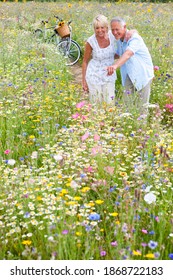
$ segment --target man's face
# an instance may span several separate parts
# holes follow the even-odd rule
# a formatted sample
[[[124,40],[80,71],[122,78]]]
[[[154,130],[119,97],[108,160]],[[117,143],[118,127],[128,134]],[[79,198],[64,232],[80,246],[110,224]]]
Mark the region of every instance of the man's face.
[[[116,40],[122,39],[123,40],[125,36],[126,30],[126,26],[127,25],[123,26],[118,22],[114,21],[116,22],[112,22],[111,27],[112,34],[115,36]]]

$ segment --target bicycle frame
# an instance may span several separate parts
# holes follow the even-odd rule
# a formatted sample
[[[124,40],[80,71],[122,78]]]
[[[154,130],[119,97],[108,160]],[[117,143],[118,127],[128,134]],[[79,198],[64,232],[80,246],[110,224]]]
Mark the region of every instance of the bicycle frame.
[[[55,31],[54,30],[56,26],[56,25],[51,26],[47,27],[46,24],[47,26],[48,21],[42,21],[43,27],[42,29],[43,33],[43,37],[45,41],[49,39],[50,39],[47,34],[49,30],[53,29],[51,30]],[[54,33],[52,35],[56,32],[51,32]]]

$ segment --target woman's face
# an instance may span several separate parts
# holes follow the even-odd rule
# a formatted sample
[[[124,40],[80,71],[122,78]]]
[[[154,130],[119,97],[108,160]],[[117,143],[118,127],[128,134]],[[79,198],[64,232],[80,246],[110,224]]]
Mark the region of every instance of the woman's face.
[[[104,37],[106,33],[107,35],[108,31],[108,28],[107,27],[100,24],[96,25],[94,29],[96,36],[100,37]]]

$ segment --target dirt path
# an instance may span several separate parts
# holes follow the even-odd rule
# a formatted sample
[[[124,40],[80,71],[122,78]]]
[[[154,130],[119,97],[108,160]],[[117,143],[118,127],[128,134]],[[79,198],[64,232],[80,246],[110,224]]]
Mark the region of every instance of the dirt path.
[[[76,83],[80,85],[82,84],[82,69],[81,64],[80,66],[77,62],[76,64],[70,67],[70,71],[72,74],[74,78],[74,83]]]

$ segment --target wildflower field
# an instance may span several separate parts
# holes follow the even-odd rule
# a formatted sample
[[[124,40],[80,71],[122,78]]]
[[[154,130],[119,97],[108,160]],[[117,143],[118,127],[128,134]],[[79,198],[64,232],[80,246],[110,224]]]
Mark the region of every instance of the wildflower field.
[[[173,259],[173,85],[173,3],[166,4],[136,3],[121,3],[86,1],[54,2],[42,3],[33,1],[24,3],[0,2],[0,9],[0,168],[0,260],[7,260],[116,260],[169,260]],[[79,43],[83,53],[84,41],[93,33],[92,18],[100,12],[110,18],[119,15],[127,19],[128,27],[137,29],[144,39],[152,55],[155,71],[147,123],[133,110],[128,114],[121,100],[122,91],[120,78],[118,72],[116,107],[109,107],[104,104],[98,108],[89,103],[87,96],[83,94],[80,84],[75,84],[71,75],[72,68],[65,65],[64,59],[56,50],[55,45],[36,40],[32,31],[37,28],[42,20],[49,19],[53,24],[55,15],[59,15],[64,21],[72,20],[73,32],[73,39]]]

